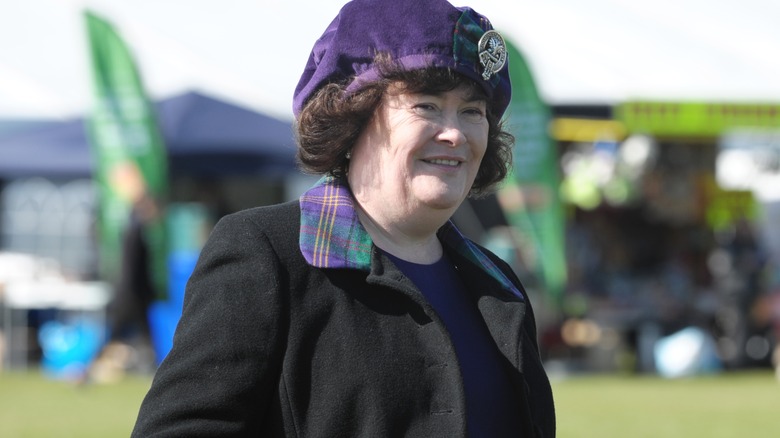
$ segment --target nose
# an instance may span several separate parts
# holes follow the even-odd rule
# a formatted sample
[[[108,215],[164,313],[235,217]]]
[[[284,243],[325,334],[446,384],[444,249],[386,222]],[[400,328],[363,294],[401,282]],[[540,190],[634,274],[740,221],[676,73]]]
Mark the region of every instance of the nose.
[[[447,117],[443,118],[436,135],[436,140],[439,142],[444,143],[451,147],[456,147],[466,142],[466,136],[457,117]]]

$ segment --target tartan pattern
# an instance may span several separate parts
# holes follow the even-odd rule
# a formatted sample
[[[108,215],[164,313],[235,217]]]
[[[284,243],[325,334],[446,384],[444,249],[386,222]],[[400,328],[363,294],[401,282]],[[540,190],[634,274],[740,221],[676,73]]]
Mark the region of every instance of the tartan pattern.
[[[371,255],[373,241],[359,220],[349,188],[339,180],[331,176],[326,176],[300,197],[301,218],[299,244],[302,254],[310,265],[321,268],[348,268],[370,271]],[[503,272],[472,242],[461,234],[452,222],[448,222],[439,230],[438,235],[443,244],[449,247],[487,273],[511,293],[520,299],[524,299],[522,294]]]
[[[369,235],[360,223],[353,205],[352,197],[348,187],[332,177],[323,177],[315,186],[300,197],[301,219],[299,244],[302,253],[310,265],[322,268],[342,268],[369,269],[371,249],[373,244]]]
[[[486,19],[467,7],[462,14],[456,24],[453,35],[453,57],[456,63],[473,70],[476,73],[481,75],[481,70],[479,58],[479,50],[478,43],[481,37],[485,34],[486,30],[491,30],[492,26]],[[501,75],[495,74],[487,81],[494,90],[501,80]]]
[[[451,221],[438,231],[438,237],[442,243],[452,248],[459,254],[483,270],[500,283],[503,288],[522,300],[524,300],[524,296],[498,266],[495,265],[485,253],[470,240],[464,237]]]

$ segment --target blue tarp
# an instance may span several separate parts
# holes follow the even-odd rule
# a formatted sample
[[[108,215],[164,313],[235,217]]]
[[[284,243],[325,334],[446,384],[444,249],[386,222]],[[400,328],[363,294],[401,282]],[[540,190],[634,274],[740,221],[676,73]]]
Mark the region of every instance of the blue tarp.
[[[243,174],[273,177],[284,175],[295,169],[295,146],[291,122],[282,121],[196,92],[190,92],[155,103],[159,125],[169,153],[171,175],[212,176]],[[0,130],[0,178],[36,176],[72,178],[92,175],[93,159],[87,137],[84,118],[77,118],[66,121],[51,121],[32,124],[25,128]]]

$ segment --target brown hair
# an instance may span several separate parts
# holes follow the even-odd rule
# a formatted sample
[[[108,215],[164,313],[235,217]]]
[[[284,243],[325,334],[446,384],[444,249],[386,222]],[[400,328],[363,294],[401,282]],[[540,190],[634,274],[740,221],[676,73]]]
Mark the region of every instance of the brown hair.
[[[400,85],[400,91],[410,93],[437,93],[449,91],[465,85],[476,95],[484,95],[484,91],[473,81],[451,70],[434,67],[407,71],[387,57],[380,55],[375,64],[380,66],[380,79],[370,83],[353,93],[347,92],[347,83],[330,83],[318,90],[303,108],[297,120],[296,133],[298,144],[297,159],[302,170],[308,173],[344,176],[347,165],[346,153],[351,150],[363,129],[371,118],[391,83]],[[472,197],[485,194],[506,177],[511,166],[514,137],[503,129],[503,122],[498,119],[489,99],[485,98],[488,104],[486,117],[489,125],[487,149],[471,190]]]

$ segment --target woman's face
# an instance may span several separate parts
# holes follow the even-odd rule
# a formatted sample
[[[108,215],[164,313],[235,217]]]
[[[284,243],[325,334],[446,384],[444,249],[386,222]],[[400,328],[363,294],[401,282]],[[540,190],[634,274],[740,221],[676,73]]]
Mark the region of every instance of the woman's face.
[[[473,95],[466,86],[438,94],[418,94],[400,93],[391,86],[353,148],[348,173],[349,183],[358,202],[376,221],[391,221],[429,210],[438,210],[448,217],[468,195],[487,147],[488,135],[488,122],[486,118],[486,103],[483,97]]]

